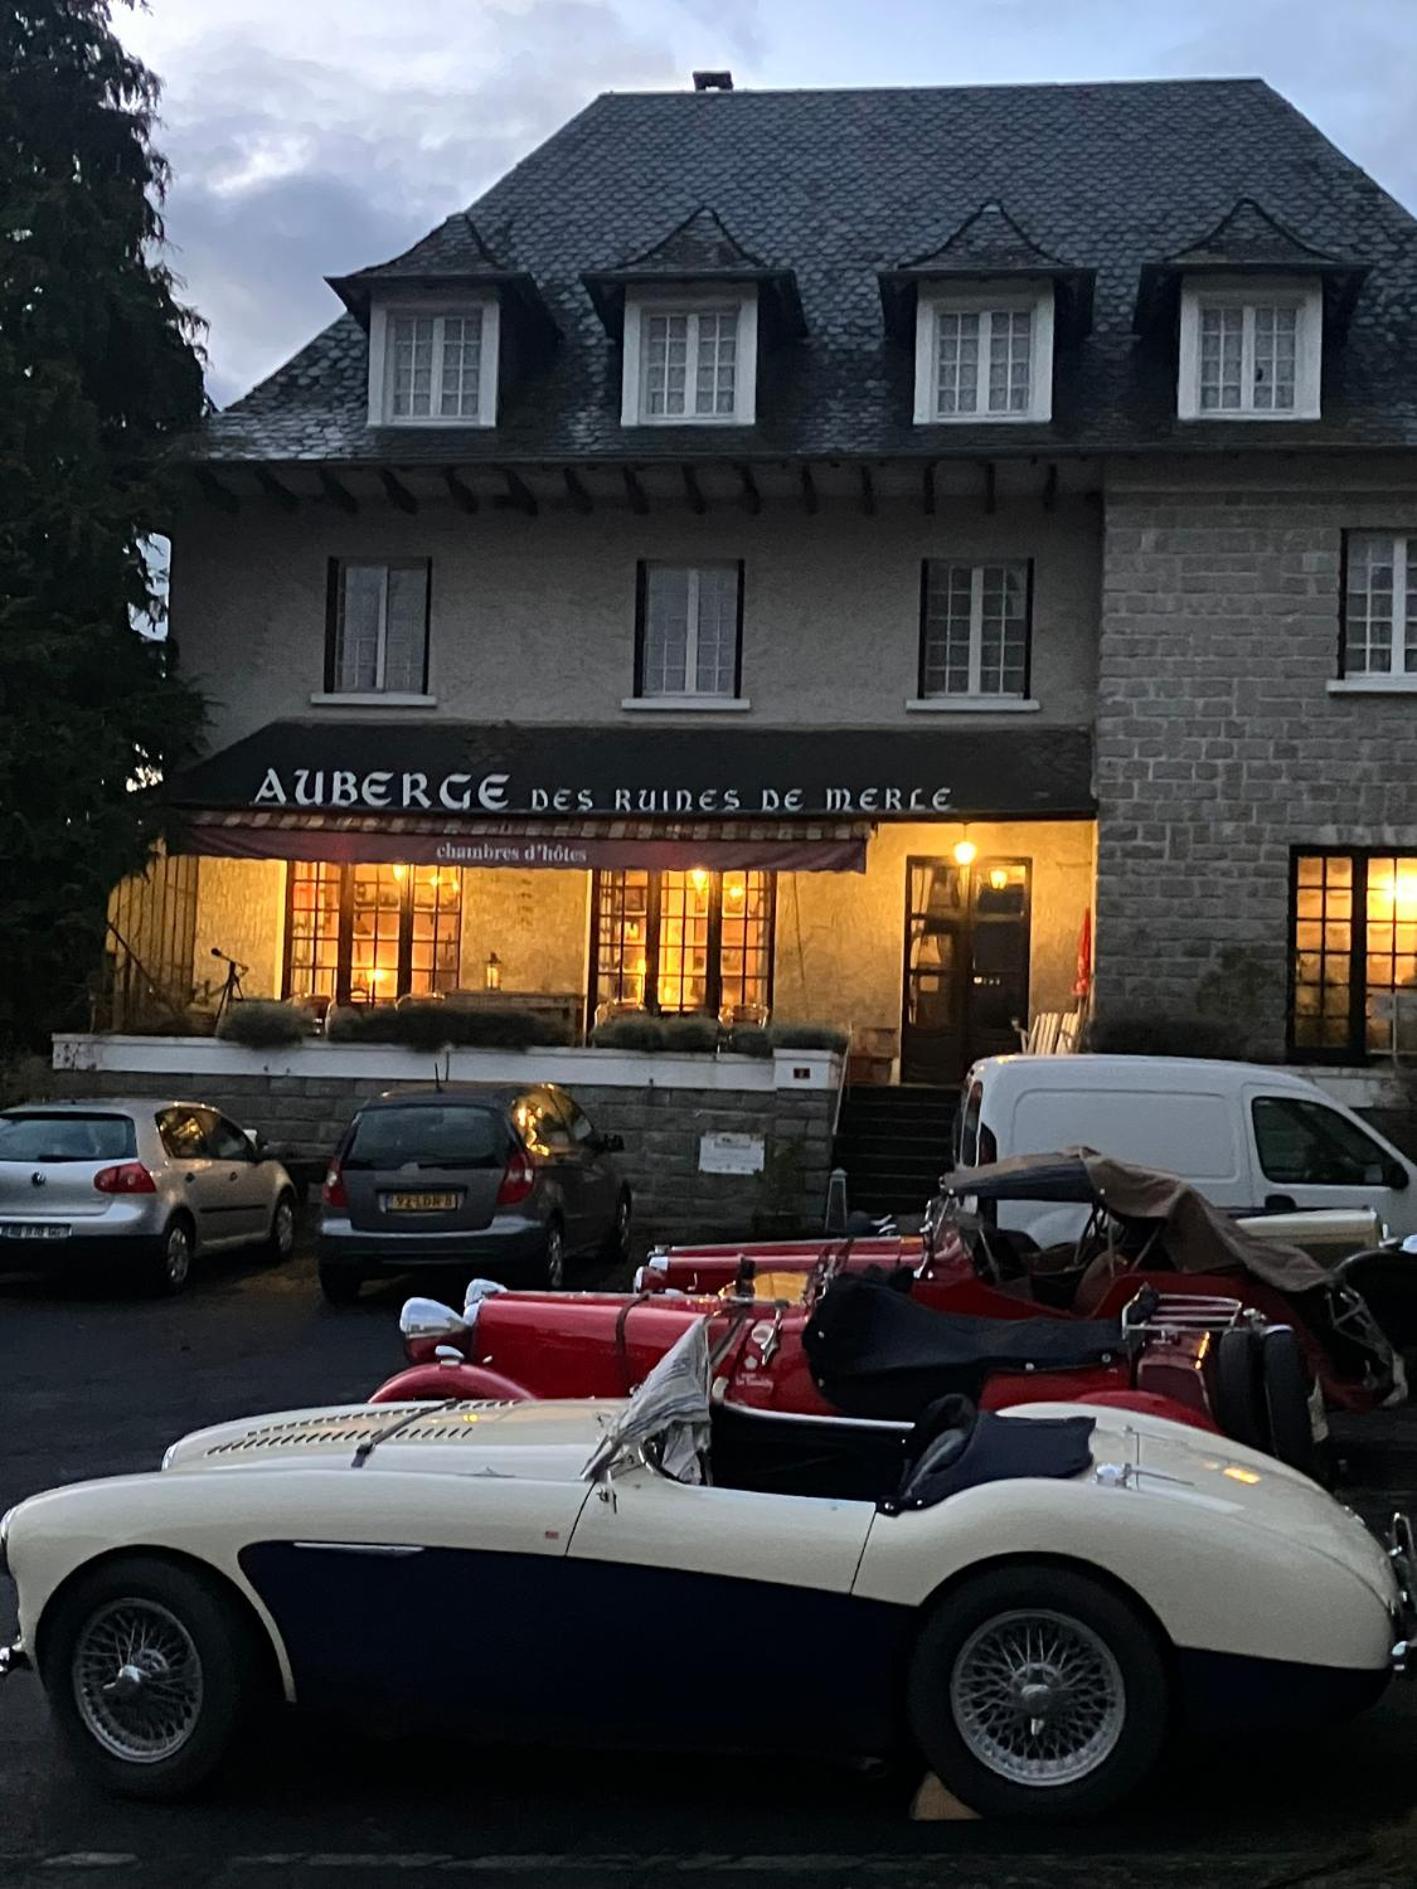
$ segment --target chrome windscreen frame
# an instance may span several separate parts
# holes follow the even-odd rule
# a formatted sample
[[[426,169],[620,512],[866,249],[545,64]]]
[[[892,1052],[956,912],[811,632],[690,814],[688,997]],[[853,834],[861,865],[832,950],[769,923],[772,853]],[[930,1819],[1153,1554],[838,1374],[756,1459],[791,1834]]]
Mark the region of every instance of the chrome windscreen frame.
[[[1397,1589],[1397,1600],[1394,1607],[1395,1641],[1390,1654],[1392,1669],[1403,1676],[1411,1677],[1417,1660],[1417,1549],[1412,1522],[1406,1511],[1396,1510],[1391,1517],[1388,1533],[1388,1554]]]

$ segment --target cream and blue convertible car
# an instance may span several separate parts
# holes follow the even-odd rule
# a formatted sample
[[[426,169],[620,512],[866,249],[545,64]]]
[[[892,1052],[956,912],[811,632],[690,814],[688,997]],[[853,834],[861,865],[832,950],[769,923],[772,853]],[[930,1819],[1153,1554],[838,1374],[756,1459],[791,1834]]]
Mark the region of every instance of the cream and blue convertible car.
[[[910,1745],[964,1802],[984,1814],[1076,1814],[1099,1810],[1141,1782],[1176,1718],[1288,1723],[1331,1719],[1374,1702],[1406,1654],[1411,1532],[1399,1517],[1388,1549],[1315,1484],[1269,1458],[1191,1428],[1110,1408],[1035,1404],[991,1416],[949,1397],[914,1424],[757,1415],[715,1402],[705,1326],[691,1327],[630,1401],[339,1407],[221,1425],[178,1441],[158,1472],[62,1488],[24,1501],[0,1523],[0,1558],[18,1587],[21,1635],[0,1668],[36,1667],[62,1735],[80,1761],[113,1789],[155,1799],[197,1787],[241,1737],[248,1714],[276,1701],[546,1744],[577,1739],[885,1754]],[[655,1652],[665,1630],[742,1637],[762,1654],[685,1694],[683,1662]]]

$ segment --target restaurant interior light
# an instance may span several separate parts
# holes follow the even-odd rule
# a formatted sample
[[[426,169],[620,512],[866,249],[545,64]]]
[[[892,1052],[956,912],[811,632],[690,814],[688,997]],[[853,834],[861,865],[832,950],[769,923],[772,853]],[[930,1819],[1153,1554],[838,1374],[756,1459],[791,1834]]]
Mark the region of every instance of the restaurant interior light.
[[[707,887],[709,878],[708,871],[701,867],[696,867],[691,870],[690,877],[693,888],[698,893],[703,893]]]
[[[991,868],[988,876],[991,889],[997,892],[1006,889],[1008,882],[1008,873],[1006,868],[1000,867]]]
[[[484,968],[484,986],[487,991],[499,991],[502,986],[502,966],[500,958],[494,949],[487,957]]]

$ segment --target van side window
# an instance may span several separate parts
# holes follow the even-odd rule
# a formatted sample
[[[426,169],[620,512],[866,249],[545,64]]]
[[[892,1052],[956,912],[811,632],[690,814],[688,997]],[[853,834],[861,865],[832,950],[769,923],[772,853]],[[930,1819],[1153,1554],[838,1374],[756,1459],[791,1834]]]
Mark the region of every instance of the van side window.
[[[1314,1185],[1383,1185],[1390,1157],[1360,1127],[1324,1104],[1295,1097],[1264,1097],[1253,1100],[1252,1115],[1260,1166],[1266,1178],[1275,1182]]]
[[[978,1141],[979,1125],[982,1102],[982,1084],[976,1080],[971,1086],[964,1102],[960,1120],[956,1164],[961,1167],[972,1167],[978,1164]]]

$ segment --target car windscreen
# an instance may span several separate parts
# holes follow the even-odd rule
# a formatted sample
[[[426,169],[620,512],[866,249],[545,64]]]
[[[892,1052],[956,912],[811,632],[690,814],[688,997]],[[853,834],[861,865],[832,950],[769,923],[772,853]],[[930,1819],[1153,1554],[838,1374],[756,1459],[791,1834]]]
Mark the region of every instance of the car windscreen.
[[[37,1111],[0,1115],[0,1161],[45,1162],[120,1160],[133,1157],[136,1151],[134,1126],[128,1118],[109,1114],[45,1113]]]
[[[491,1107],[451,1102],[447,1104],[373,1108],[357,1117],[341,1162],[348,1169],[390,1169],[408,1166],[474,1169],[502,1167],[509,1151],[508,1132],[501,1114]]]

